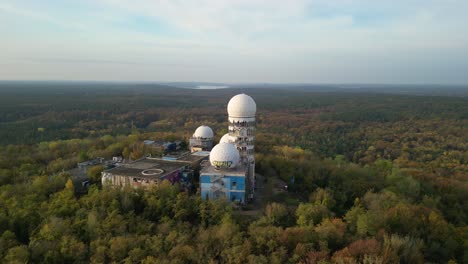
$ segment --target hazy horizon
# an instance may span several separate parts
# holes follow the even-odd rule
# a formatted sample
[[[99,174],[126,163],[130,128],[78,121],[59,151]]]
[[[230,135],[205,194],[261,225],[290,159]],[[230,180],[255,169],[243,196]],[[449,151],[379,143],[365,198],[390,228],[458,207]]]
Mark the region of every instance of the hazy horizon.
[[[435,0],[423,1],[412,0],[406,1],[378,2],[369,0],[269,1],[264,0],[244,1],[202,1],[183,3],[173,1],[125,0],[42,1],[20,0],[13,2],[0,0],[0,33],[2,37],[0,44],[0,80],[40,81],[133,82],[161,83],[166,82],[198,82],[248,84],[314,84],[323,85],[336,84],[419,85],[423,84],[446,85],[468,85],[468,34],[464,28],[468,21],[464,11],[468,8],[468,2],[459,0],[439,1]]]
[[[46,79],[42,80],[34,79],[0,79],[0,83],[10,82],[25,83],[35,83],[33,82],[44,83],[100,83],[105,84],[109,83],[124,84],[152,84],[156,85],[171,84],[184,84],[216,86],[221,85],[221,86],[238,85],[254,85],[258,86],[263,85],[271,85],[275,86],[284,85],[299,86],[303,85],[318,86],[324,85],[325,86],[398,86],[459,86],[463,87],[468,85],[468,83],[427,83],[423,82],[419,83],[370,83],[360,82],[349,83],[317,82],[232,82],[188,81],[160,81],[156,80],[152,81],[136,80],[87,80],[65,79],[62,80],[58,79]]]

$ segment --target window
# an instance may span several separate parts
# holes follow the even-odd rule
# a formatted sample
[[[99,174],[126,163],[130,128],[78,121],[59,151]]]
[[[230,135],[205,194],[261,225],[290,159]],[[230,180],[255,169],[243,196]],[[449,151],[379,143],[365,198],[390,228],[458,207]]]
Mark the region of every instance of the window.
[[[232,185],[232,189],[236,190],[237,188],[237,183],[236,182],[232,182],[232,183],[231,187]]]

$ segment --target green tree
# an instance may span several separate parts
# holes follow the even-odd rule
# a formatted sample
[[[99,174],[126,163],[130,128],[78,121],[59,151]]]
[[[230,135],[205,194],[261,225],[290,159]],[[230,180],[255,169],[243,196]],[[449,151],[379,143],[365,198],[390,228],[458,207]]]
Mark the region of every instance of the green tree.
[[[393,235],[384,236],[383,255],[384,262],[389,263],[424,263],[424,259],[421,250],[423,246],[423,240],[413,238],[408,236],[404,237],[401,237],[395,234],[391,234]]]
[[[101,182],[101,173],[104,169],[104,167],[100,165],[96,165],[98,166],[93,166],[87,169],[87,174],[92,183],[97,183]]]
[[[265,215],[269,223],[275,225],[285,226],[289,225],[290,221],[290,214],[286,206],[283,205],[278,203],[271,203],[266,206],[265,213]]]
[[[4,259],[5,264],[6,263],[10,263],[14,264],[16,263],[20,264],[23,263],[27,263],[29,259],[29,252],[26,246],[22,245],[20,246],[13,247],[8,250]]]
[[[74,194],[74,188],[73,183],[70,178],[65,185],[65,189],[57,193],[53,194],[51,199],[47,205],[45,205],[48,209],[48,214],[60,217],[68,217],[74,215],[79,208],[79,204]]]
[[[78,160],[79,162],[83,162],[89,160],[89,156],[88,156],[86,151],[82,151],[79,153]]]
[[[342,220],[338,218],[332,219],[326,219],[320,224],[315,227],[315,231],[319,238],[320,243],[322,243],[322,247],[332,249],[338,249],[345,242],[344,237],[346,229],[346,224]]]
[[[297,223],[300,226],[312,226],[318,224],[324,219],[331,217],[333,215],[328,209],[325,205],[320,204],[302,203],[297,207],[296,211]]]
[[[19,245],[19,244],[14,233],[9,230],[6,230],[0,237],[0,259],[4,257],[4,255],[3,254],[7,252],[9,249]]]

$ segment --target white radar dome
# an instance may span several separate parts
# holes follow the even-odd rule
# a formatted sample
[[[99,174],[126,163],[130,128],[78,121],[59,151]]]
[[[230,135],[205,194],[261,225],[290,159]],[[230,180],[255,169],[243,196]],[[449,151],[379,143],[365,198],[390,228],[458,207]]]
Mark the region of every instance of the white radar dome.
[[[226,133],[220,140],[219,143],[233,143],[235,139],[235,138],[232,137],[228,134],[230,133]]]
[[[213,138],[214,135],[212,129],[209,127],[204,125],[197,128],[193,135],[194,138]]]
[[[228,143],[221,143],[212,148],[209,158],[211,165],[217,168],[224,168],[224,169],[236,167],[239,162],[240,158],[240,156],[239,152],[236,147],[232,144]]]
[[[249,96],[245,94],[239,94],[233,97],[232,97],[228,104],[227,109],[230,118],[231,117],[243,118],[250,117],[255,117],[256,111],[256,104],[254,100]]]

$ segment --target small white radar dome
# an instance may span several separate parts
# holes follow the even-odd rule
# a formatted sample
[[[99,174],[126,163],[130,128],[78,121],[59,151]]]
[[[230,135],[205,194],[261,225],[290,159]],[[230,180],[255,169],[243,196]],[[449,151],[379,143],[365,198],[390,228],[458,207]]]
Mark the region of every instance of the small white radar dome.
[[[193,135],[194,138],[213,138],[214,134],[212,129],[210,127],[202,125],[203,126],[198,127],[195,131]]]
[[[227,109],[229,116],[229,117],[242,118],[251,117],[255,117],[256,111],[256,104],[254,100],[249,96],[245,94],[239,94],[233,97],[232,97],[228,104]]]
[[[220,140],[219,143],[234,143],[235,138],[232,137],[228,134],[230,133],[226,133]]]
[[[211,165],[219,169],[227,169],[236,167],[239,162],[240,156],[239,152],[236,147],[232,144],[228,143],[220,143],[213,148],[210,153],[209,157]]]

